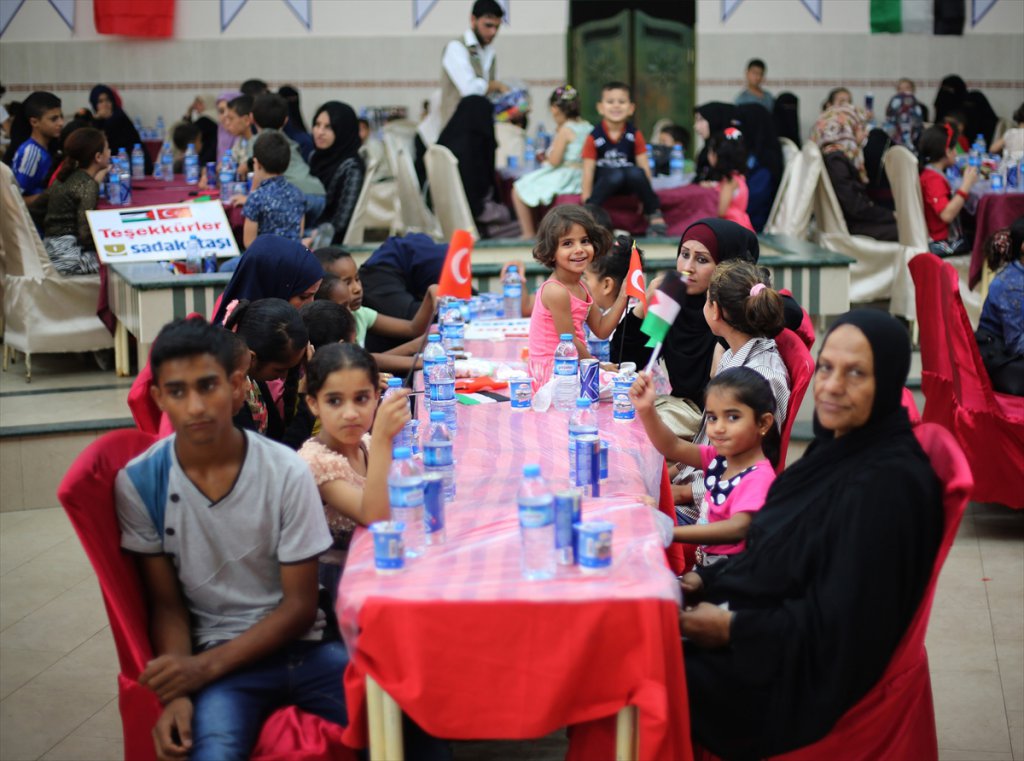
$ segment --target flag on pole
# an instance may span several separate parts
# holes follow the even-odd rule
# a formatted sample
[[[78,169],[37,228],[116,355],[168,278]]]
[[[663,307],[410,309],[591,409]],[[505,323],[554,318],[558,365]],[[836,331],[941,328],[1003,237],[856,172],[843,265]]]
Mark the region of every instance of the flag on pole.
[[[450,243],[440,278],[438,297],[449,296],[461,299],[467,299],[471,297],[472,280],[471,269],[471,254],[473,246],[473,239],[471,233],[466,230],[457,230]]]
[[[646,307],[647,305],[646,290],[646,285],[639,252],[634,241],[632,247],[629,269],[625,285],[626,289],[627,295],[638,299]]]
[[[647,308],[647,312],[640,329],[649,339],[645,346],[651,347],[661,343],[674,322],[680,311],[686,288],[685,281],[675,272],[669,272],[656,290]]]

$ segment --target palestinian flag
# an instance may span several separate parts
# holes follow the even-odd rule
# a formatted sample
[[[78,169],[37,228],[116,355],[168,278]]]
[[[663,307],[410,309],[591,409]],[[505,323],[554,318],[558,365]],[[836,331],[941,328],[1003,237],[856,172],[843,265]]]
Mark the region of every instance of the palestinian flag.
[[[965,18],[965,0],[870,0],[870,25],[872,33],[906,33],[948,35],[962,35]]]
[[[662,342],[678,315],[681,309],[682,302],[686,294],[686,286],[679,274],[673,271],[668,273],[655,292],[647,308],[647,312],[640,329],[649,339],[645,346],[652,347]]]
[[[142,208],[119,212],[120,220],[123,223],[146,222],[154,221],[157,217],[153,209]]]

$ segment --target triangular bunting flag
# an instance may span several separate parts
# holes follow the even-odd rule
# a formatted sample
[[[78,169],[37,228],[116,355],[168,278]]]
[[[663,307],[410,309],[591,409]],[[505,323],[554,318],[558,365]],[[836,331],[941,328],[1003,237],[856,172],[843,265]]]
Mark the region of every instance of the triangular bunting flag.
[[[423,20],[433,8],[436,4],[438,0],[413,0],[413,15],[414,27],[418,27]]]
[[[75,7],[75,0],[49,0],[50,5],[54,8],[64,21],[70,30],[74,31]]]
[[[822,19],[822,0],[801,0],[803,4],[814,17],[820,23]]]
[[[311,29],[311,0],[284,0],[289,7],[306,27],[307,29]]]
[[[0,4],[0,36],[4,33],[10,22],[24,4],[24,0],[3,0]]]
[[[999,0],[972,0],[971,7],[971,11],[972,27],[977,25],[994,5]]]
[[[453,236],[449,246],[440,279],[438,291],[438,297],[449,296],[460,299],[469,299],[472,294],[471,254],[473,246],[473,239],[469,231],[463,230],[457,230]]]
[[[221,0],[220,5],[221,29],[222,33],[229,26],[242,8],[246,4],[247,0]]]
[[[722,21],[725,22],[733,14],[743,0],[722,0]]]

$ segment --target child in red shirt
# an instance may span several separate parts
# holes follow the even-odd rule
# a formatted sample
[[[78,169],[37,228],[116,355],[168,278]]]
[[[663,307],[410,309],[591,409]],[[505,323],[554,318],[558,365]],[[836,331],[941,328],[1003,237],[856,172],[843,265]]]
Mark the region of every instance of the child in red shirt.
[[[963,237],[958,217],[978,176],[977,167],[968,166],[964,171],[960,188],[953,195],[945,174],[946,169],[954,165],[956,157],[956,132],[951,126],[944,124],[930,127],[922,133],[918,146],[921,169],[920,178],[925,217],[930,239],[929,248],[932,253],[941,256],[949,256],[970,251],[970,245]]]

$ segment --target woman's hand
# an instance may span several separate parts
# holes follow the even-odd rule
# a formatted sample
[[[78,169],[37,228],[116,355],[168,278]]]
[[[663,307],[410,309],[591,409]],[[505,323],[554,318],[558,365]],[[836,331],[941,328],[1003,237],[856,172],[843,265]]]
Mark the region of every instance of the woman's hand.
[[[383,401],[377,409],[373,427],[374,437],[383,436],[390,442],[411,419],[408,398],[411,392],[407,389],[399,389],[394,394]]]
[[[695,595],[703,589],[703,579],[699,574],[690,571],[680,578],[680,584],[684,595]]]
[[[629,394],[635,408],[638,413],[645,413],[653,409],[654,403],[656,399],[656,394],[652,377],[650,372],[644,371],[639,373],[630,390]]]
[[[703,602],[691,608],[684,608],[679,615],[679,621],[682,635],[698,646],[708,648],[720,648],[728,645],[730,638],[730,626],[733,614],[711,603]]]

